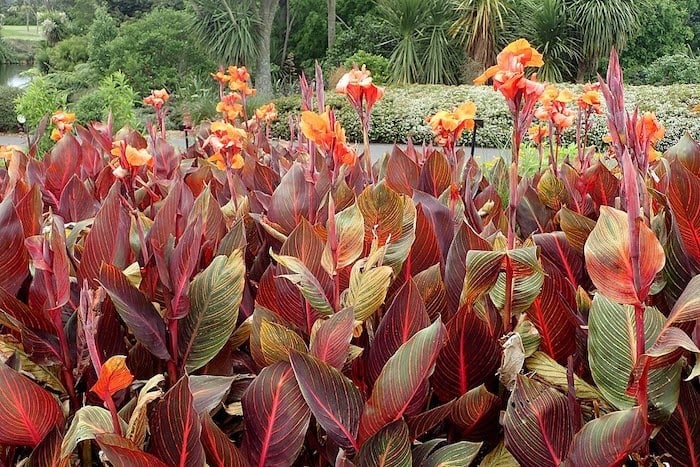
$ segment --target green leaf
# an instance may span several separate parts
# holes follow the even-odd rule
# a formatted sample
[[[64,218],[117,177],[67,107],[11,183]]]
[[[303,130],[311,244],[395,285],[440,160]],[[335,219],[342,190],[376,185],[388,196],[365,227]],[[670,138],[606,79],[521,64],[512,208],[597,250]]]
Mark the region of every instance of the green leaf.
[[[635,399],[626,393],[632,371],[637,360],[634,307],[615,303],[600,294],[595,294],[589,316],[589,362],[593,378],[597,386],[606,399],[619,409],[629,409],[637,403]],[[677,363],[664,368],[650,369],[648,377],[648,385],[651,419],[667,418],[675,408],[678,397],[681,364]],[[645,347],[650,347],[655,341],[664,324],[665,318],[656,308],[647,307],[644,313]]]
[[[478,443],[461,441],[439,448],[428,457],[421,465],[421,467],[462,467],[470,464],[476,457],[483,443]]]
[[[185,363],[187,371],[191,373],[207,364],[224,346],[235,328],[238,316],[238,310],[242,299],[245,277],[245,265],[241,250],[236,250],[229,256],[217,256],[206,269],[196,276],[189,287],[190,311],[179,325],[181,357]]]
[[[306,353],[308,349],[300,336],[293,331],[283,326],[267,320],[263,318],[261,322],[259,335],[261,350],[267,365],[271,365],[276,362],[281,361],[289,361],[288,351],[292,349],[302,353]]]
[[[408,428],[403,420],[398,420],[389,424],[368,439],[362,446],[355,461],[356,465],[364,467],[411,467],[412,463],[412,458],[411,447]]]
[[[286,274],[278,276],[287,279],[298,287],[304,297],[314,309],[323,314],[328,315],[333,314],[333,309],[326,296],[323,288],[319,281],[303,262],[296,257],[283,255],[276,255],[270,248],[270,255],[278,263],[293,272],[292,274]]]
[[[528,370],[533,372],[537,378],[555,387],[564,392],[568,390],[567,373],[567,369],[558,363],[544,352],[538,351],[525,360],[525,366]],[[593,400],[604,400],[603,396],[599,390],[582,379],[578,375],[574,374],[574,385],[576,397],[580,399]]]
[[[544,272],[537,256],[537,247],[527,247],[512,250],[507,253],[510,258],[514,271],[514,278],[513,282],[511,310],[513,314],[518,314],[528,309],[539,295],[544,281]],[[497,308],[502,309],[505,305],[505,295],[506,289],[505,273],[501,272],[496,283],[490,292],[490,297]]]
[[[364,220],[361,211],[356,203],[351,206],[334,215],[337,241],[337,257],[338,255],[337,270],[354,263],[362,254],[364,246]],[[332,253],[329,239],[326,243],[322,259],[322,263],[325,270],[332,275],[334,271],[332,260]],[[327,224],[327,230],[330,232],[329,224],[330,220]]]
[[[61,457],[64,458],[70,455],[76,447],[78,443],[82,441],[95,439],[98,434],[105,434],[114,433],[114,428],[111,415],[109,411],[103,408],[94,406],[86,406],[79,409],[76,413],[63,439],[61,446]],[[122,432],[126,432],[128,426],[123,420],[119,419]]]
[[[367,259],[358,261],[353,266],[351,270],[349,287],[346,293],[343,297],[343,303],[344,307],[353,307],[356,319],[362,321],[368,319],[384,302],[390,283],[393,272],[392,268],[388,266],[373,266],[372,254]]]
[[[501,268],[505,252],[497,251],[491,251],[469,250],[466,256],[466,272],[460,300],[460,307],[466,303],[474,303],[481,295],[489,290],[495,283],[498,278]]]

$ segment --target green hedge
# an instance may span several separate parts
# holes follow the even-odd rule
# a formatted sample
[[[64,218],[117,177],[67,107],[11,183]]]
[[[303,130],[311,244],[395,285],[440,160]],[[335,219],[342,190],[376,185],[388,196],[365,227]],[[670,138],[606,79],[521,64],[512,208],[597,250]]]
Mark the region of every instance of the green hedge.
[[[0,86],[0,132],[13,132],[18,130],[18,124],[14,110],[14,102],[21,93],[20,89],[6,86]]]
[[[405,142],[409,135],[414,142],[427,142],[433,137],[425,121],[426,117],[441,109],[448,109],[468,100],[474,101],[477,107],[477,118],[484,119],[484,127],[477,131],[477,145],[481,147],[503,148],[510,146],[511,130],[511,120],[503,97],[489,86],[451,86],[415,85],[403,87],[387,87],[385,97],[374,106],[370,138],[372,142],[383,143]],[[666,135],[656,148],[663,150],[673,145],[687,129],[695,137],[700,137],[700,113],[691,110],[700,103],[700,85],[673,85],[669,86],[626,86],[625,97],[630,112],[636,104],[643,111],[653,111],[666,128]],[[337,118],[346,129],[348,140],[361,141],[359,121],[354,111],[342,96],[329,91],[326,97],[326,104],[334,108]],[[288,96],[275,100],[280,117],[273,129],[276,136],[289,137],[288,121],[290,114],[299,114],[300,96]],[[603,148],[602,137],[608,133],[606,119],[602,115],[594,117],[594,125],[589,142]],[[574,142],[574,132],[572,128],[564,137],[564,144]],[[581,92],[581,86],[565,85],[575,93]],[[465,135],[463,142],[469,142],[472,135]]]

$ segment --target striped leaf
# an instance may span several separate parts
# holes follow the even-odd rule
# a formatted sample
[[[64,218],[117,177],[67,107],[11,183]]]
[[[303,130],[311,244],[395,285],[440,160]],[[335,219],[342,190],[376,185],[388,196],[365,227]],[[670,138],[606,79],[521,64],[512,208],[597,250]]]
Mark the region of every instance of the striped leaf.
[[[302,448],[311,413],[303,397],[296,380],[291,366],[285,362],[279,362],[263,369],[247,389],[242,398],[242,405],[246,432],[243,443],[243,450],[252,465],[261,466],[272,465],[281,467],[292,466]]]
[[[631,249],[631,240],[628,226],[627,213],[605,206],[601,206],[599,218],[585,245],[586,268],[593,283],[600,292],[615,302],[626,304],[634,304],[645,298],[658,272],[662,270],[665,263],[665,255],[662,247],[654,232],[638,217],[640,255],[639,260],[639,289],[636,290]]]
[[[334,218],[337,241],[337,267],[334,269],[341,269],[354,263],[362,254],[364,246],[364,221],[362,213],[355,202],[353,205],[335,214]],[[333,274],[334,270],[332,262],[332,252],[329,239],[325,246],[322,261],[324,268],[329,274]],[[330,219],[327,225],[327,230],[330,231]]]
[[[24,245],[24,231],[19,217],[12,202],[12,196],[6,196],[0,203],[0,242],[3,246],[0,249],[0,286],[9,292],[13,295],[17,293],[29,272],[29,256]]]
[[[511,309],[512,313],[517,314],[527,310],[539,295],[543,284],[545,274],[538,257],[537,247],[526,247],[509,251],[508,253],[514,272],[514,276],[511,299]],[[501,272],[497,281],[489,293],[492,301],[497,308],[502,309],[505,305],[506,285],[505,272]]]
[[[464,279],[464,283],[460,299],[460,307],[467,303],[472,304],[483,294],[490,290],[496,282],[500,273],[505,252],[499,251],[491,251],[469,250],[466,255],[466,271]]]
[[[619,409],[628,409],[636,404],[635,398],[626,393],[631,374],[637,360],[634,306],[616,304],[599,293],[595,295],[589,316],[589,334],[588,338],[589,360],[592,375],[597,387],[609,402]],[[680,363],[663,368],[651,369],[648,376],[648,385],[650,408],[650,418],[667,418],[675,408],[678,397],[680,374]],[[654,342],[665,322],[665,317],[655,308],[647,307],[644,314],[645,344],[648,349]]]
[[[671,180],[668,191],[668,201],[677,224],[684,248],[689,257],[696,262],[700,261],[700,178],[686,168],[678,161],[673,161],[670,165],[671,170],[670,175]]]
[[[0,445],[13,446],[35,446],[58,424],[63,422],[63,416],[57,401],[52,395],[30,380],[12,369],[0,361],[0,390],[3,394],[0,398]]]
[[[567,369],[559,364],[549,356],[543,352],[538,351],[525,360],[525,366],[528,370],[535,373],[538,377],[538,379],[564,392],[568,391],[567,373]],[[593,400],[604,401],[604,397],[596,387],[589,384],[574,373],[574,380],[575,394],[578,399]]]
[[[507,450],[503,441],[501,441],[496,447],[485,456],[480,465],[492,467],[519,467],[520,465],[509,451]]]
[[[86,406],[79,409],[76,413],[63,439],[61,446],[61,458],[66,458],[72,453],[80,442],[94,439],[101,434],[109,434],[114,432],[114,427],[111,415],[109,411],[103,408],[94,406]],[[127,425],[123,420],[119,419],[120,424],[123,432],[127,431]]]
[[[572,441],[568,460],[566,465],[575,466],[594,466],[598,465],[619,466],[623,465],[630,455],[641,450],[646,443],[648,435],[639,406],[628,410],[614,412],[588,422],[575,436]]]
[[[695,467],[700,465],[700,392],[690,384],[682,384],[679,402],[669,421],[663,425],[654,440],[659,447],[659,451],[670,455],[670,463],[675,466],[682,466]]]
[[[55,426],[32,451],[27,464],[31,466],[69,467],[70,463],[70,457],[61,458],[60,452],[62,439],[62,430]]]
[[[351,270],[349,287],[343,298],[343,306],[354,308],[355,318],[360,321],[364,321],[374,314],[384,302],[390,283],[393,271],[391,267],[384,265],[375,265],[370,262],[369,259],[356,261]]]
[[[424,434],[447,418],[452,411],[455,400],[449,402],[415,415],[406,417],[406,421],[409,429],[411,439],[416,439]]]
[[[439,316],[443,316],[443,319],[448,320],[449,316],[447,298],[445,286],[439,264],[435,264],[429,268],[417,274],[413,279],[424,303],[426,311],[432,322]]]
[[[441,447],[432,453],[425,461],[420,464],[421,467],[459,467],[468,466],[477,456],[483,443],[478,443],[463,441]]]
[[[500,398],[487,390],[484,384],[470,390],[458,398],[453,405],[450,417],[451,422],[459,428],[462,439],[470,440],[474,441],[486,438],[490,434],[496,431],[498,426],[498,416],[502,407],[502,402]]]
[[[324,289],[319,281],[301,260],[293,256],[281,255],[277,255],[270,248],[270,255],[277,263],[291,271],[291,274],[284,274],[277,276],[288,280],[297,286],[304,297],[315,310],[324,315],[329,315],[333,313],[333,309],[326,296]]]
[[[247,462],[238,448],[221,430],[214,422],[208,414],[204,414],[201,423],[202,427],[201,438],[202,444],[205,452],[207,463],[212,467],[247,467]]]
[[[221,350],[235,329],[245,281],[245,265],[241,250],[236,250],[229,256],[217,256],[206,269],[196,276],[189,286],[190,311],[179,325],[179,336],[180,356],[189,374],[205,365]]]
[[[290,349],[302,352],[307,352],[306,345],[300,336],[293,331],[279,324],[262,319],[259,334],[260,344],[263,356],[267,365],[271,365],[279,361],[289,362],[288,353]]]
[[[322,361],[341,370],[347,359],[350,345],[353,336],[354,320],[354,312],[352,308],[347,308],[324,320],[317,320],[313,328],[310,340],[310,354]]]
[[[565,396],[553,388],[549,388],[522,375],[517,375],[515,388],[509,400],[504,418],[505,446],[521,464],[529,466],[559,466],[567,454],[573,435],[571,420],[570,407]],[[598,465],[596,464],[579,464],[583,465]]]
[[[411,467],[412,463],[411,443],[407,426],[402,420],[397,420],[389,424],[368,439],[362,446],[355,460],[356,465],[364,467]]]
[[[365,405],[360,424],[359,436],[361,441],[365,440],[393,421],[400,419],[433,371],[438,354],[444,343],[446,329],[439,318],[432,325],[418,332],[399,348],[393,356],[388,360],[374,385],[371,395]]]
[[[584,247],[589,235],[596,226],[596,222],[565,207],[559,211],[559,220],[561,229],[565,234],[568,241],[573,248],[580,254],[584,254]]]
[[[166,464],[156,457],[140,450],[134,443],[127,439],[114,434],[100,434],[96,436],[96,440],[105,457],[113,467],[136,467],[140,466],[159,467],[166,467]]]
[[[311,190],[313,196],[309,198],[308,184],[312,182],[306,181],[304,170],[300,163],[294,163],[291,168],[283,177],[273,192],[268,211],[269,220],[281,227],[283,234],[288,235],[296,228],[302,217],[307,216],[310,209],[315,213],[318,203],[318,198],[315,190]]]
[[[312,413],[317,421],[326,432],[329,438],[348,453],[357,451],[358,447],[356,439],[363,403],[362,395],[355,385],[339,371],[331,366],[315,358],[293,350],[289,354],[290,361],[301,392]]]

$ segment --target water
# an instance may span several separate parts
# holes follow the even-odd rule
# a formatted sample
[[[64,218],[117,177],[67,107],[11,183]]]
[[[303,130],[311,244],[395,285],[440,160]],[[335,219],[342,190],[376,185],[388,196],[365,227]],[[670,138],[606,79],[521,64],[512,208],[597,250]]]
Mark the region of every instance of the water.
[[[23,87],[27,85],[31,79],[31,78],[19,74],[31,68],[31,65],[19,64],[4,64],[0,63],[0,86]]]

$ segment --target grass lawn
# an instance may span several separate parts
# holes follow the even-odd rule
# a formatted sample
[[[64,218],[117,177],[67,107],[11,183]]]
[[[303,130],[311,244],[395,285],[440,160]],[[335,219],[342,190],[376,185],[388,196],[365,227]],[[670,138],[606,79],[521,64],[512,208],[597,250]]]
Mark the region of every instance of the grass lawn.
[[[28,31],[25,25],[17,26],[11,25],[13,26],[3,26],[0,29],[0,36],[5,39],[14,40],[37,41],[43,40],[40,30],[37,29],[36,25],[30,25]]]

